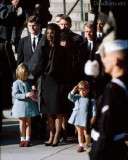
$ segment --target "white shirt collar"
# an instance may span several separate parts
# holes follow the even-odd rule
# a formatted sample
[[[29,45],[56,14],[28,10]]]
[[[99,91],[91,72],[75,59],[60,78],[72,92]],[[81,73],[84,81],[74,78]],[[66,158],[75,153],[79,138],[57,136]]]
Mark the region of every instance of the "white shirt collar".
[[[91,51],[93,47],[93,41],[89,40],[88,41],[88,46],[89,48],[91,42]]]
[[[34,35],[31,35],[31,45],[33,42],[33,40],[35,36],[35,42],[36,46],[37,46],[40,34],[40,31],[38,34],[34,36]],[[32,49],[34,53],[33,45],[32,48]]]
[[[99,37],[99,34],[102,38],[103,33],[101,32],[97,32],[97,37]]]
[[[40,33],[40,31],[38,34],[34,36],[35,35],[31,35],[31,36],[32,41],[34,37],[37,39],[39,39]]]
[[[92,44],[93,42],[94,41],[88,40],[88,42]]]

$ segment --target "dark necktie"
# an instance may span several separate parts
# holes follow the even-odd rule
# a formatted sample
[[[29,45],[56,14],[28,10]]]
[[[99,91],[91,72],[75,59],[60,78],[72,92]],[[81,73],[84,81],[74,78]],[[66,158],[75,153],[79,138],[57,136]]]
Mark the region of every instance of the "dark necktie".
[[[34,52],[35,51],[36,45],[36,41],[35,43],[36,38],[34,36],[33,41],[33,45],[32,43],[33,47]]]
[[[100,33],[98,38],[100,39],[101,38],[101,34]]]
[[[91,42],[89,42],[89,51],[91,51]]]

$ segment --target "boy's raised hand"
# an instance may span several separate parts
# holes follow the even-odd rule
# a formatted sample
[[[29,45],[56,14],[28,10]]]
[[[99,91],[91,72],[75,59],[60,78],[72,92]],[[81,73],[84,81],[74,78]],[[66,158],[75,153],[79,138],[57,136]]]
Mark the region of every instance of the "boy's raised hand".
[[[71,94],[75,94],[76,90],[77,92],[79,87],[77,86],[79,85],[75,86],[71,92]]]

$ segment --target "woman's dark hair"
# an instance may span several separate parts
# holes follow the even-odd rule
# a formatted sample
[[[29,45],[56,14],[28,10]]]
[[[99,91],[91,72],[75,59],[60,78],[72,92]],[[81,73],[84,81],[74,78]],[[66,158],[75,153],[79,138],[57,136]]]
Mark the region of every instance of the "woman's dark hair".
[[[47,30],[50,29],[54,31],[54,37],[53,38],[54,44],[59,43],[60,35],[61,30],[59,26],[58,25],[54,23],[50,23],[49,25],[48,23],[46,30],[45,35],[47,38],[46,34],[47,36]]]
[[[71,42],[72,40],[72,38],[68,29],[62,29],[60,35],[60,42],[63,41],[67,41]]]

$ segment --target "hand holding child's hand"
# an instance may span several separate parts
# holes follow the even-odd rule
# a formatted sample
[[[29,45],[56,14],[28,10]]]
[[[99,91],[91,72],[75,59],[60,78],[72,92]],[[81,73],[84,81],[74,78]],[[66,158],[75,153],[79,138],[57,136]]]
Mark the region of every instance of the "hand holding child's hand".
[[[94,124],[95,120],[95,117],[92,117],[90,123],[93,124]]]
[[[71,92],[71,94],[75,94],[76,91],[78,91],[78,86],[79,85],[75,86]]]
[[[30,92],[29,91],[26,95],[26,98],[30,97],[31,99],[33,97],[34,93]]]

